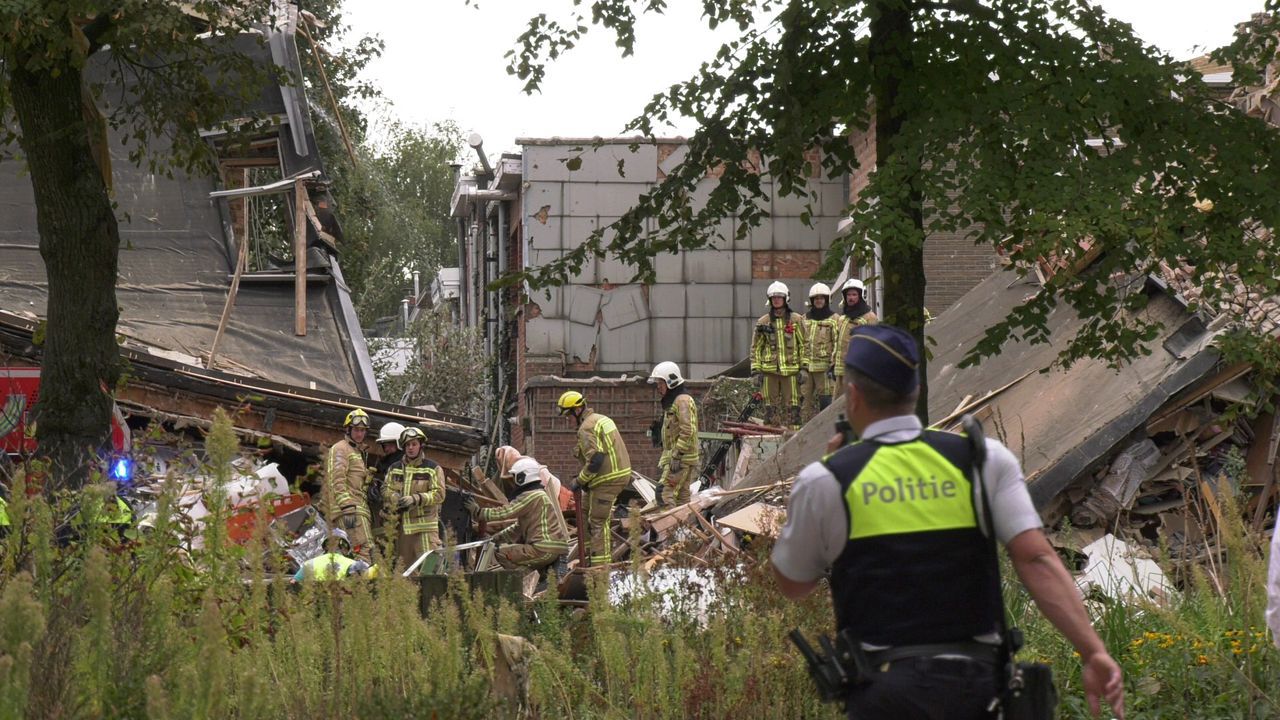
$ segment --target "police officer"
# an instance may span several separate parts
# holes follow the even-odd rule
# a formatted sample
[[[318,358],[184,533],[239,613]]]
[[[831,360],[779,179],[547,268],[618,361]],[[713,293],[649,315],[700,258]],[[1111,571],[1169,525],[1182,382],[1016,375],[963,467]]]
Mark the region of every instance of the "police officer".
[[[613,507],[617,497],[631,480],[631,469],[628,451],[614,421],[588,407],[584,396],[578,391],[566,391],[557,400],[559,414],[573,418],[577,427],[577,443],[573,454],[583,465],[577,478],[571,485],[571,489],[583,491],[583,501],[587,515],[587,528],[578,528],[579,542],[589,537],[589,563],[592,567],[612,563],[612,534],[610,523]]]
[[[981,499],[975,503],[970,445],[962,435],[924,430],[913,412],[918,394],[919,349],[910,334],[889,325],[867,325],[854,329],[845,358],[848,419],[861,440],[841,448],[838,434],[828,447],[835,452],[803,469],[790,495],[786,524],[771,556],[780,591],[794,600],[811,594],[829,568],[837,627],[860,641],[873,669],[870,680],[853,689],[846,702],[850,718],[940,718],[964,720],[990,717],[986,709],[996,691],[999,632],[1002,612],[998,558],[986,530]],[[1082,658],[1085,694],[1096,715],[1100,696],[1123,718],[1122,673],[1091,625],[1073,581],[1045,537],[1016,459],[1004,445],[988,438],[980,478],[990,504],[996,538],[1004,544],[1020,579],[1047,618],[1071,642]]]

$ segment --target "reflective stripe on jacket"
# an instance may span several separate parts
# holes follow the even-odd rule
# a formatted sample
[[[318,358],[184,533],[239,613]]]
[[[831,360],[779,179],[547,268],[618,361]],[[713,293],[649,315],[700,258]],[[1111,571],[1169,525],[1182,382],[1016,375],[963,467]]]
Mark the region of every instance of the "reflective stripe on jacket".
[[[792,312],[786,317],[775,317],[771,311],[758,319],[753,334],[751,364],[751,371],[787,375],[794,375],[804,367],[806,351],[805,323],[802,315]]]
[[[663,451],[659,461],[659,466],[665,468],[673,458],[680,458],[681,462],[686,465],[698,463],[700,458],[700,443],[698,439],[698,410],[696,401],[686,393],[681,393],[665,408],[661,435]]]
[[[446,496],[441,471],[436,462],[420,457],[416,462],[405,459],[396,462],[388,469],[384,487],[384,495],[387,499],[387,509],[394,510],[402,497],[413,497],[415,502],[402,515],[402,533],[439,532],[439,512]]]
[[[630,478],[631,466],[627,449],[613,420],[587,407],[585,416],[578,430],[578,440],[575,450],[575,456],[584,464],[579,474],[579,484],[586,488],[621,478]],[[604,454],[605,460],[599,471],[595,473],[589,472],[588,465],[591,459],[597,453]]]
[[[878,318],[874,312],[868,312],[852,321],[845,315],[838,315],[836,342],[832,349],[831,360],[832,366],[836,375],[843,376],[845,365],[844,360],[848,347],[853,329],[862,325],[878,324]]]
[[[809,318],[805,318],[806,330],[806,369],[814,373],[824,372],[831,367],[838,334],[840,330],[839,323],[840,316],[832,315],[820,320]]]
[[[486,508],[481,511],[481,518],[487,522],[516,519],[515,530],[504,531],[514,543],[531,545],[546,552],[561,554],[568,551],[568,533],[561,515],[554,510],[549,496],[538,486],[525,490],[508,504],[497,508]]]
[[[332,445],[327,456],[325,482],[325,505],[322,509],[327,513],[344,513],[354,511],[368,516],[364,491],[368,472],[363,451],[345,437]]]

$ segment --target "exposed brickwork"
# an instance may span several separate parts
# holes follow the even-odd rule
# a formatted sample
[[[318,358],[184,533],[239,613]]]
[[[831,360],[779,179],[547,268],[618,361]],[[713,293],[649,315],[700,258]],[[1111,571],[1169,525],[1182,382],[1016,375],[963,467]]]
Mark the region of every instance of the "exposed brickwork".
[[[561,385],[528,387],[521,395],[521,416],[527,423],[522,450],[536,458],[564,480],[576,475],[580,463],[572,456],[576,441],[576,430],[571,420],[559,417],[554,403],[562,393],[571,389],[583,392],[590,407],[614,420],[618,426],[636,471],[648,477],[654,477],[660,452],[645,434],[651,423],[661,417],[661,406],[655,388],[643,382],[610,384],[565,380]],[[709,386],[709,382],[689,381],[689,391],[696,398],[700,398]],[[708,419],[700,416],[704,429],[708,427]]]
[[[752,252],[752,278],[757,279],[796,278],[811,277],[816,274],[821,263],[823,253],[819,251],[784,250],[780,251],[758,251]]]
[[[926,307],[935,315],[942,312],[996,269],[999,257],[990,245],[975,245],[965,231],[957,233],[934,233],[927,238],[925,247]],[[868,184],[870,173],[874,171],[876,147],[874,128],[850,134],[850,139],[860,166],[850,177],[850,201],[855,204]]]

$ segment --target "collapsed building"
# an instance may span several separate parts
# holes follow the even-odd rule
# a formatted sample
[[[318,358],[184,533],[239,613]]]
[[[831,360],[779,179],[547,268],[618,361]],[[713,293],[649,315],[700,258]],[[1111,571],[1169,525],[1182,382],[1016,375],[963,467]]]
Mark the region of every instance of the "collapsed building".
[[[129,369],[115,399],[129,425],[138,430],[153,421],[180,433],[207,428],[214,407],[227,408],[242,439],[273,438],[299,472],[337,437],[343,417],[353,406],[366,408],[376,425],[392,420],[424,427],[432,456],[456,477],[484,438],[474,420],[381,402],[365,342],[339,262],[341,226],[322,202],[327,181],[303,84],[287,83],[267,85],[243,114],[270,120],[253,137],[231,136],[225,128],[210,128],[202,134],[218,155],[218,174],[157,174],[129,162],[124,128],[110,137],[114,188],[122,242],[118,283],[120,352]],[[0,367],[0,383],[9,423],[0,436],[25,433],[34,399],[30,385],[17,384],[18,369],[39,367],[39,326],[45,316],[47,282],[40,252],[33,193],[19,161],[0,163]],[[280,24],[220,43],[220,51],[239,53],[296,79],[302,76],[295,34],[300,20],[297,5],[283,3]]]

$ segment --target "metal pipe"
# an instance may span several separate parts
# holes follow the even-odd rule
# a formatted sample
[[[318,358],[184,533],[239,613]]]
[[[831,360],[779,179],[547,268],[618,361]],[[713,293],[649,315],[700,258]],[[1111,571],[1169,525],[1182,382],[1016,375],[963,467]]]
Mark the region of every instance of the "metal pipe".
[[[467,288],[466,239],[465,220],[457,217],[456,224],[456,234],[458,258],[459,301],[458,322],[463,325],[467,324],[468,313]]]
[[[409,299],[402,299],[402,314],[405,332],[409,329],[410,314],[410,304]]]
[[[468,138],[468,144],[474,149],[478,156],[486,175],[493,176],[493,171],[492,167],[483,151],[483,140],[480,134],[473,132]]]
[[[420,272],[416,270],[412,272],[413,284],[413,295],[415,306],[419,301],[421,292],[420,287]]]
[[[495,355],[495,394],[499,399],[505,396],[503,390],[506,378],[504,358],[508,350],[509,339],[507,335],[508,324],[504,321],[506,308],[502,307],[502,291],[495,290],[495,300],[498,310],[497,314],[498,324],[497,330],[498,346]],[[507,234],[508,236],[507,219],[508,202],[497,202],[497,263],[495,280],[508,272]],[[509,426],[503,421],[506,409],[500,406],[497,410],[499,425],[498,436],[505,445],[509,439]]]

